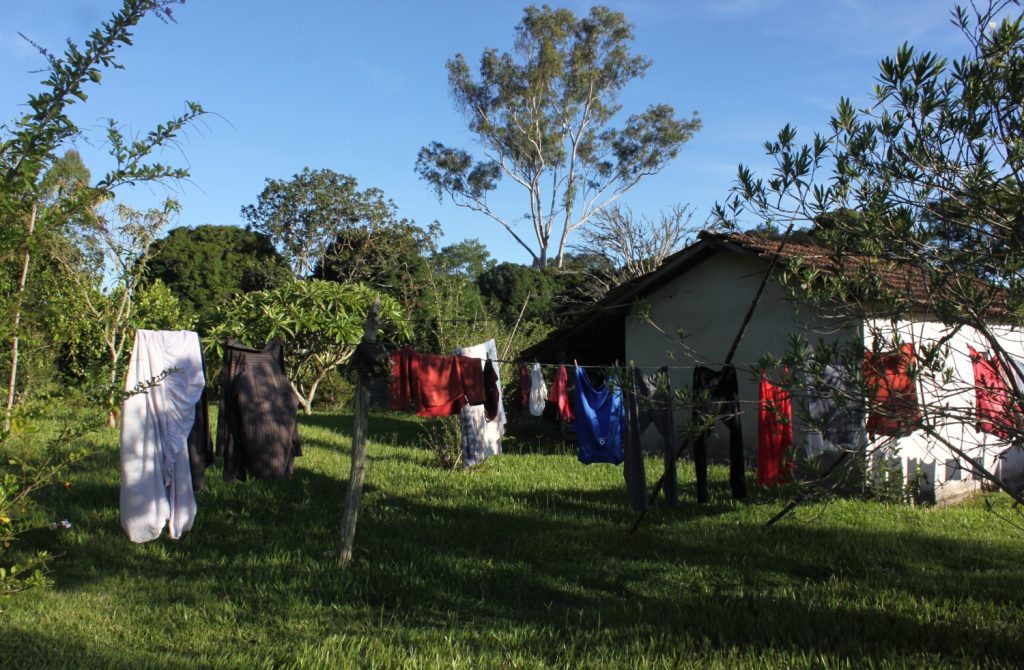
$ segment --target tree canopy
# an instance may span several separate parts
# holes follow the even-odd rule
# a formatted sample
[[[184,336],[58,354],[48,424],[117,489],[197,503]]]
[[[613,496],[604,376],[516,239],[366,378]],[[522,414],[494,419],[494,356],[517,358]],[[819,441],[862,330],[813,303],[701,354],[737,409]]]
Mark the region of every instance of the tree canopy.
[[[504,228],[542,269],[552,260],[561,266],[569,235],[643,179],[661,170],[702,125],[695,112],[690,119],[677,118],[671,105],[654,104],[614,125],[620,113],[619,92],[631,81],[643,76],[652,62],[629,51],[634,29],[622,13],[596,6],[584,17],[546,6],[525,8],[511,53],[487,48],[480,59],[478,79],[474,77],[463,53],[447,61],[449,90],[481,149],[482,156],[435,141],[420,149],[415,169],[440,198],[448,196],[454,203],[485,215]],[[529,233],[521,233],[516,224],[520,213],[497,211],[487,198],[505,176],[527,192]]]
[[[328,281],[311,279],[290,281],[273,288],[247,293],[221,306],[218,323],[211,331],[209,340],[218,360],[222,359],[224,342],[230,337],[251,346],[261,347],[271,339],[279,338],[286,343],[287,364],[286,369],[294,392],[307,414],[311,411],[318,387],[327,375],[348,361],[361,339],[365,320],[374,301],[379,299],[382,337],[405,340],[411,336],[411,329],[398,301],[363,284],[344,284]]]
[[[195,317],[201,330],[209,326],[219,304],[231,295],[268,288],[290,277],[289,269],[266,235],[234,226],[205,225],[192,228],[176,228],[153,244],[147,276],[152,280],[161,280],[180,300],[184,308]]]
[[[327,169],[312,170],[307,167],[288,180],[268,179],[255,204],[243,206],[241,212],[250,229],[268,236],[278,248],[297,277],[309,276],[317,266],[327,260],[333,244],[341,238],[343,245],[335,250],[345,249],[349,231],[363,229],[375,234],[380,227],[387,227],[397,221],[397,207],[377,188],[359,190],[356,178]]]

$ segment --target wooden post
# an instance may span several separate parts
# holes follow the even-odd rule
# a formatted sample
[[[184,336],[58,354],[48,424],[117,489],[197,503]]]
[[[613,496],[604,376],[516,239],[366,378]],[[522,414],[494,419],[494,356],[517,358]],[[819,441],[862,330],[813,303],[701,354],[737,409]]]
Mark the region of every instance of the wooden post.
[[[357,377],[354,399],[352,444],[350,477],[341,522],[339,560],[340,567],[345,568],[351,563],[360,501],[366,470],[366,446],[368,430],[369,396],[369,386],[372,364],[365,356],[359,355],[358,350],[355,362]],[[361,346],[365,349],[376,343],[380,302],[378,298],[371,309],[364,326],[364,334]]]

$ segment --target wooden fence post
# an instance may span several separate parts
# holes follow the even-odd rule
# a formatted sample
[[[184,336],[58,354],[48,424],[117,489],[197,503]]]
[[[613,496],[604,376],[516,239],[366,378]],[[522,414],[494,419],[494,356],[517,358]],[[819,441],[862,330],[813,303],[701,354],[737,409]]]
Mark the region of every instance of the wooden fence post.
[[[364,336],[354,358],[357,377],[353,407],[353,426],[350,477],[341,522],[339,560],[340,567],[345,568],[351,563],[358,514],[366,467],[366,446],[368,430],[369,398],[369,385],[374,366],[372,352],[380,349],[376,340],[380,307],[380,302],[378,298],[370,311],[364,326]]]

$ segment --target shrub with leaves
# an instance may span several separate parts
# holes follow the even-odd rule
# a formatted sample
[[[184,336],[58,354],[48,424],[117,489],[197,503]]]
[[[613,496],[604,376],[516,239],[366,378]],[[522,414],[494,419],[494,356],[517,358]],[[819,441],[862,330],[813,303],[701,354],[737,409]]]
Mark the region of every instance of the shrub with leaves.
[[[328,374],[345,364],[352,356],[363,335],[363,326],[370,308],[376,299],[380,299],[380,316],[381,338],[407,340],[411,334],[411,328],[398,302],[390,296],[382,295],[362,284],[347,284],[318,280],[295,280],[274,288],[245,294],[232,303],[221,308],[217,324],[208,332],[207,345],[211,354],[208,359],[222,360],[225,342],[230,338],[253,347],[261,347],[270,340],[279,338],[286,344],[286,370],[295,394],[306,413],[310,413],[319,386]]]

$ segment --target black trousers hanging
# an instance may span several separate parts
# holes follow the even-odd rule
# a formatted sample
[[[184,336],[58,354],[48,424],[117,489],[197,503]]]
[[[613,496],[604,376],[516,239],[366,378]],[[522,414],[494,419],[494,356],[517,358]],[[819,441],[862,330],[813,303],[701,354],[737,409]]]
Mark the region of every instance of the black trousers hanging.
[[[738,385],[735,367],[728,365],[717,371],[703,366],[695,367],[693,377],[693,421],[696,426],[707,426],[698,433],[693,445],[696,474],[697,498],[699,503],[706,503],[709,498],[707,478],[707,438],[714,424],[721,420],[729,430],[730,487],[734,498],[741,499],[746,498],[746,485],[743,446],[738,397]]]
[[[677,507],[678,500],[676,457],[677,448],[674,419],[673,395],[667,367],[663,367],[655,374],[646,374],[634,367],[632,376],[633,386],[633,393],[629,394],[635,407],[636,416],[630,415],[630,438],[627,444],[627,449],[635,453],[642,467],[642,451],[639,438],[652,422],[663,439],[663,450],[665,478],[663,482],[662,490],[670,507]],[[626,453],[627,470],[627,488],[629,483],[628,466],[632,455]]]

